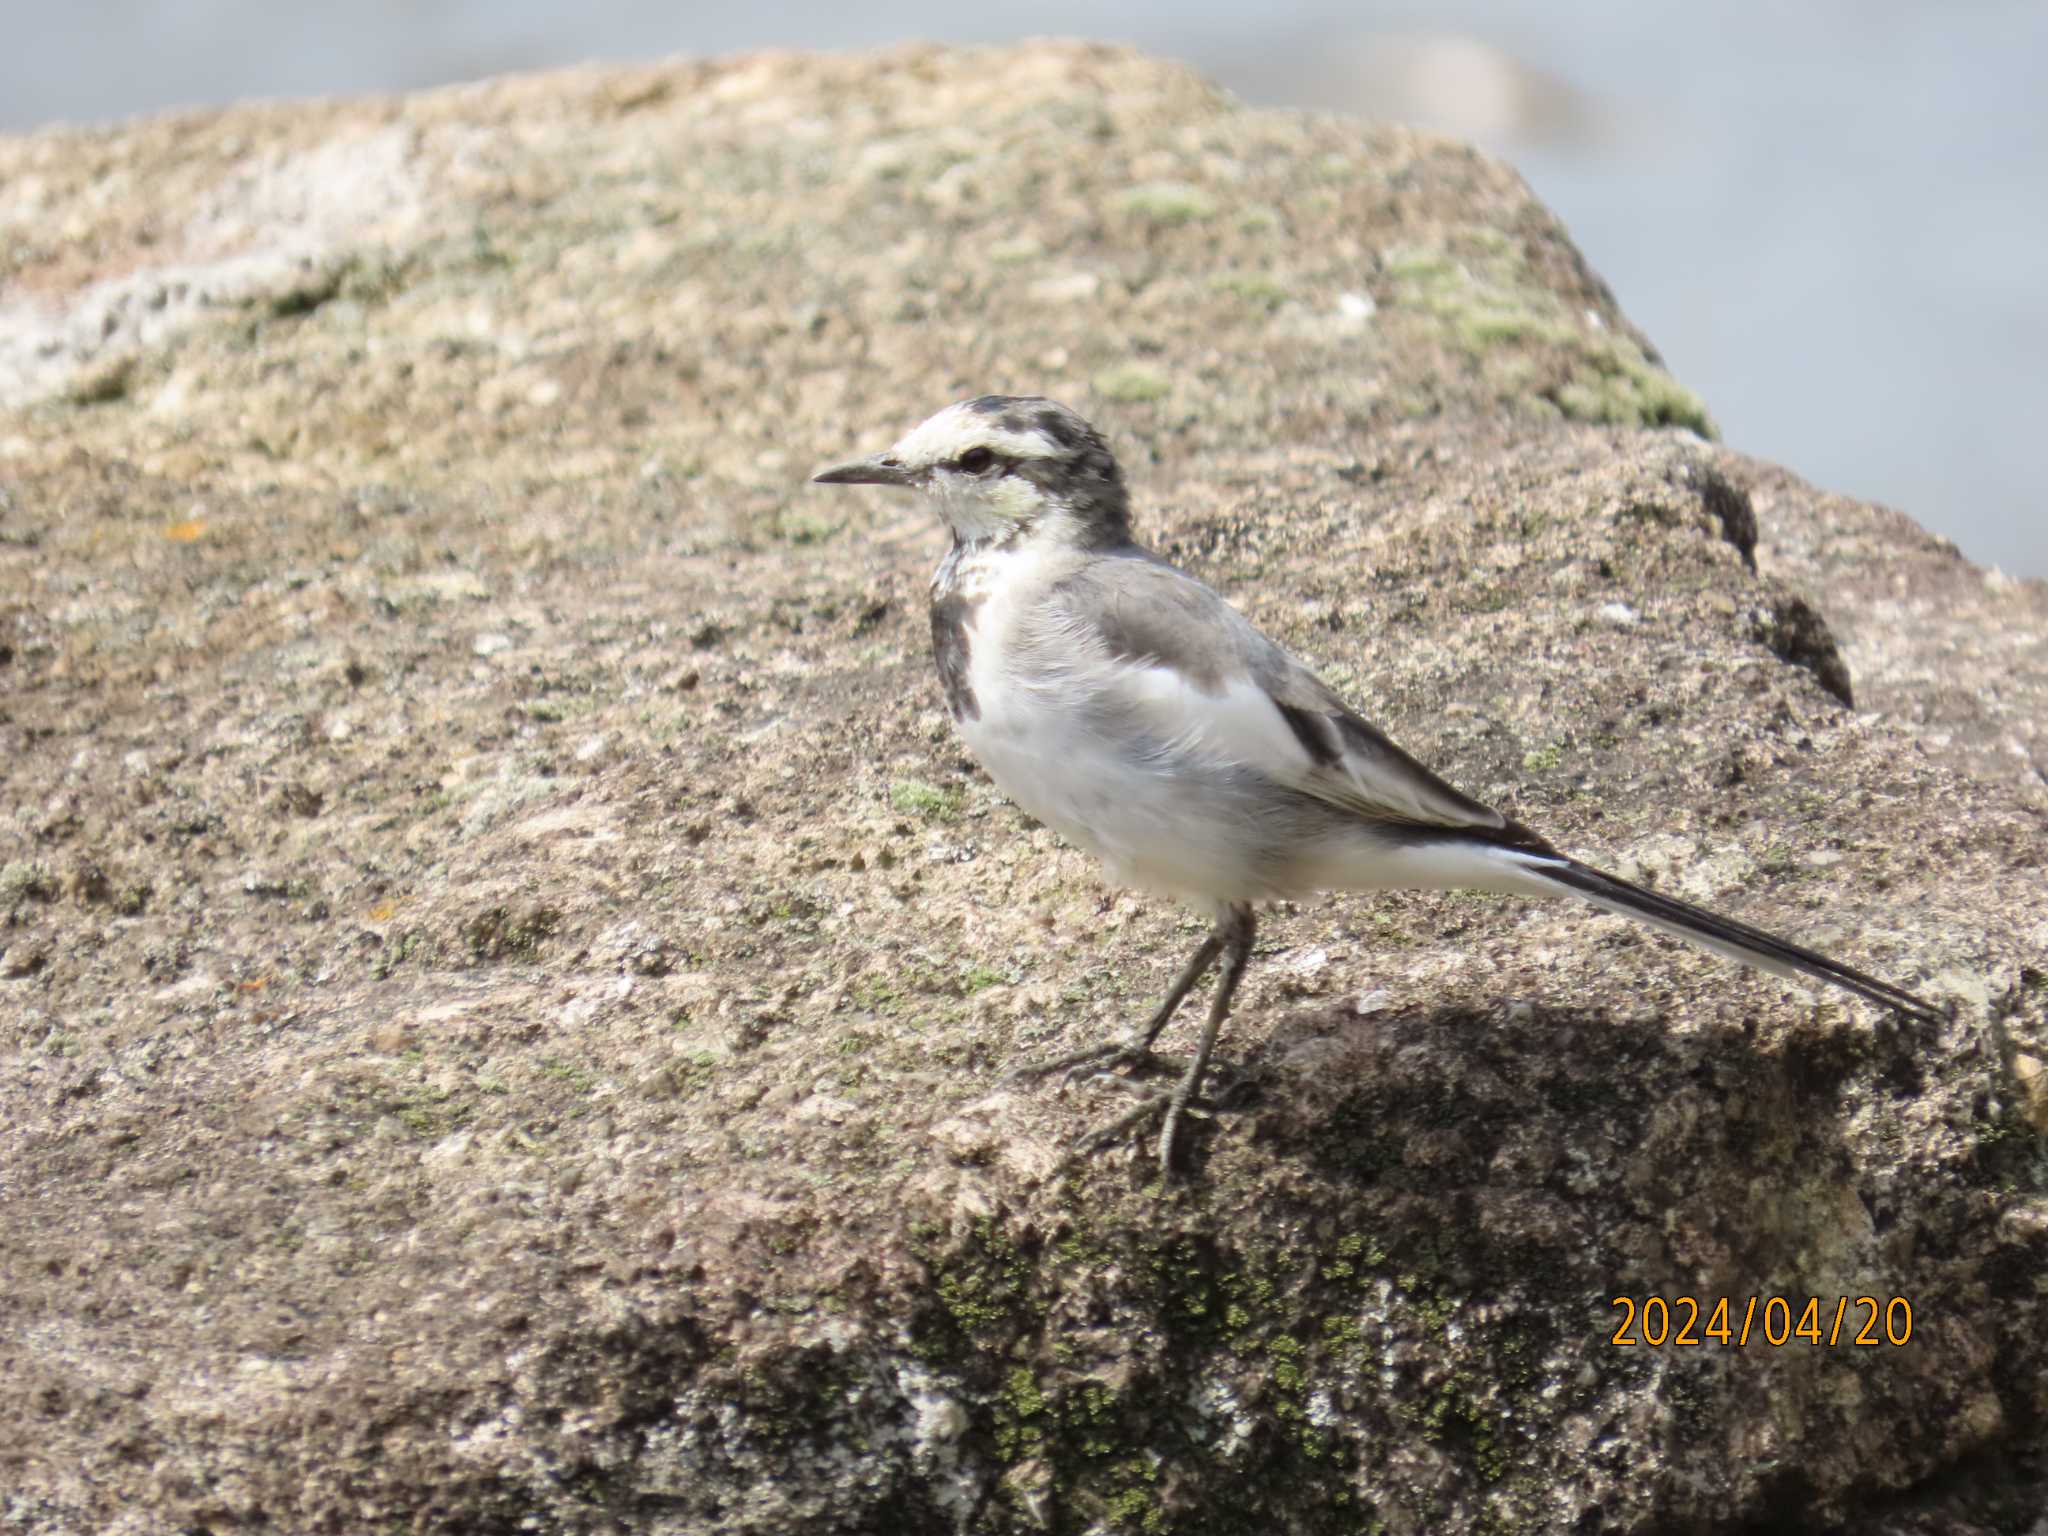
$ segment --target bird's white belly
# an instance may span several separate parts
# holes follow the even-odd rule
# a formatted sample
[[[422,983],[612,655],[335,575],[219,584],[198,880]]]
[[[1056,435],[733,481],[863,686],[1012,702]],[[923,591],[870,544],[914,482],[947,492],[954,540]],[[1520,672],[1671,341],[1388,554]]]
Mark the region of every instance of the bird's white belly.
[[[1089,725],[1082,684],[1026,686],[994,676],[994,668],[974,666],[979,715],[958,721],[962,736],[998,786],[1023,809],[1102,861],[1109,881],[1179,897],[1203,907],[1274,894],[1245,864],[1243,829],[1227,822],[1233,813],[1198,766],[1171,754],[1134,754],[1129,740],[1113,739]]]

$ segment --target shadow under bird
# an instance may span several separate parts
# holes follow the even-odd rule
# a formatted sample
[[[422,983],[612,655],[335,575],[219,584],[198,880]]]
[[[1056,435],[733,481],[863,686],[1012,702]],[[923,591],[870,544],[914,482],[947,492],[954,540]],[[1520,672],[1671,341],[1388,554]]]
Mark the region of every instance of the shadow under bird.
[[[1025,810],[1101,860],[1111,881],[1184,899],[1215,924],[1149,1020],[1133,1034],[1060,1059],[1016,1069],[1020,1075],[1154,1066],[1153,1043],[1185,998],[1220,959],[1222,976],[1191,1063],[1172,1090],[1156,1092],[1081,1144],[1092,1150],[1157,1116],[1160,1176],[1170,1180],[1177,1125],[1196,1096],[1253,945],[1256,903],[1335,889],[1465,889],[1539,897],[1572,895],[1757,969],[1827,982],[1920,1021],[1944,1017],[1931,1003],[1833,959],[1753,927],[1642,888],[1570,858],[1532,831],[1435,777],[1215,592],[1134,542],[1123,476],[1099,432],[1072,411],[1046,398],[985,396],[941,409],[884,453],[818,472],[817,483],[904,487],[923,494],[954,538],[931,583],[931,623],[936,666],[956,728],[998,786]]]

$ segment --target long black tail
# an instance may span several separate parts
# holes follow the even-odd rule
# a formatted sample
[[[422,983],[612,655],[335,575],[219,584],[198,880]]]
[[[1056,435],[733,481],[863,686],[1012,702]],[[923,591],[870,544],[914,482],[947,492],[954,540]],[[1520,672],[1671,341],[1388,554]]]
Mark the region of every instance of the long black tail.
[[[1923,999],[1830,958],[1749,925],[1647,890],[1558,854],[1503,850],[1528,874],[1558,890],[1575,894],[1599,907],[1649,923],[1674,936],[1742,963],[1784,976],[1803,975],[1827,982],[1920,1021],[1937,1022],[1950,1014]]]

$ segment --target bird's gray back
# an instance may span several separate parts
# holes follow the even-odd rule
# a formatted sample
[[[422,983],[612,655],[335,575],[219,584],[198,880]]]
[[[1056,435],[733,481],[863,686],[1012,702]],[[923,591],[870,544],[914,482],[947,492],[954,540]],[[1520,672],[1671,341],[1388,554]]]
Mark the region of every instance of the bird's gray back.
[[[1502,815],[1439,779],[1361,716],[1298,659],[1263,634],[1213,589],[1146,551],[1133,547],[1087,560],[1048,583],[1047,606],[1073,626],[1091,628],[1116,659],[1170,667],[1205,695],[1220,698],[1235,688],[1253,687],[1270,700],[1278,727],[1293,735],[1312,771],[1297,787],[1376,817],[1463,828],[1498,830],[1509,825]]]

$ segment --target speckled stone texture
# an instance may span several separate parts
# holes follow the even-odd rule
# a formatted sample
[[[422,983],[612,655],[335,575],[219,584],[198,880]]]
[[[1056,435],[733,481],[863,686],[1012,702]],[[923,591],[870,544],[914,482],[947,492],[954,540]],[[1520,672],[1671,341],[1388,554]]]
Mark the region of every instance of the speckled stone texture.
[[[1353,121],[1248,111],[1177,69],[1111,49],[755,57],[516,79],[390,101],[264,106],[0,143],[0,1529],[20,1533],[273,1532],[2029,1532],[2041,1503],[2048,1402],[2048,591],[1978,570],[1908,522],[1733,454],[1515,175],[1459,145]],[[1197,1127],[1186,1185],[1159,1196],[1139,1155],[1060,1173],[1066,1141],[1120,1105],[1108,1088],[1002,1089],[1001,1067],[1123,1027],[1164,989],[1199,929],[1166,905],[1103,893],[1088,862],[1004,804],[950,736],[927,652],[923,585],[942,535],[903,501],[806,489],[804,475],[977,391],[1051,393],[1099,421],[1126,462],[1145,536],[1235,600],[1425,759],[1574,851],[1956,1003],[1952,1024],[1922,1032],[1571,907],[1444,895],[1334,898],[1274,914],[1222,1050],[1253,1084],[1248,1107]],[[1617,1347],[1613,1297],[1908,1299],[1911,1343]]]

